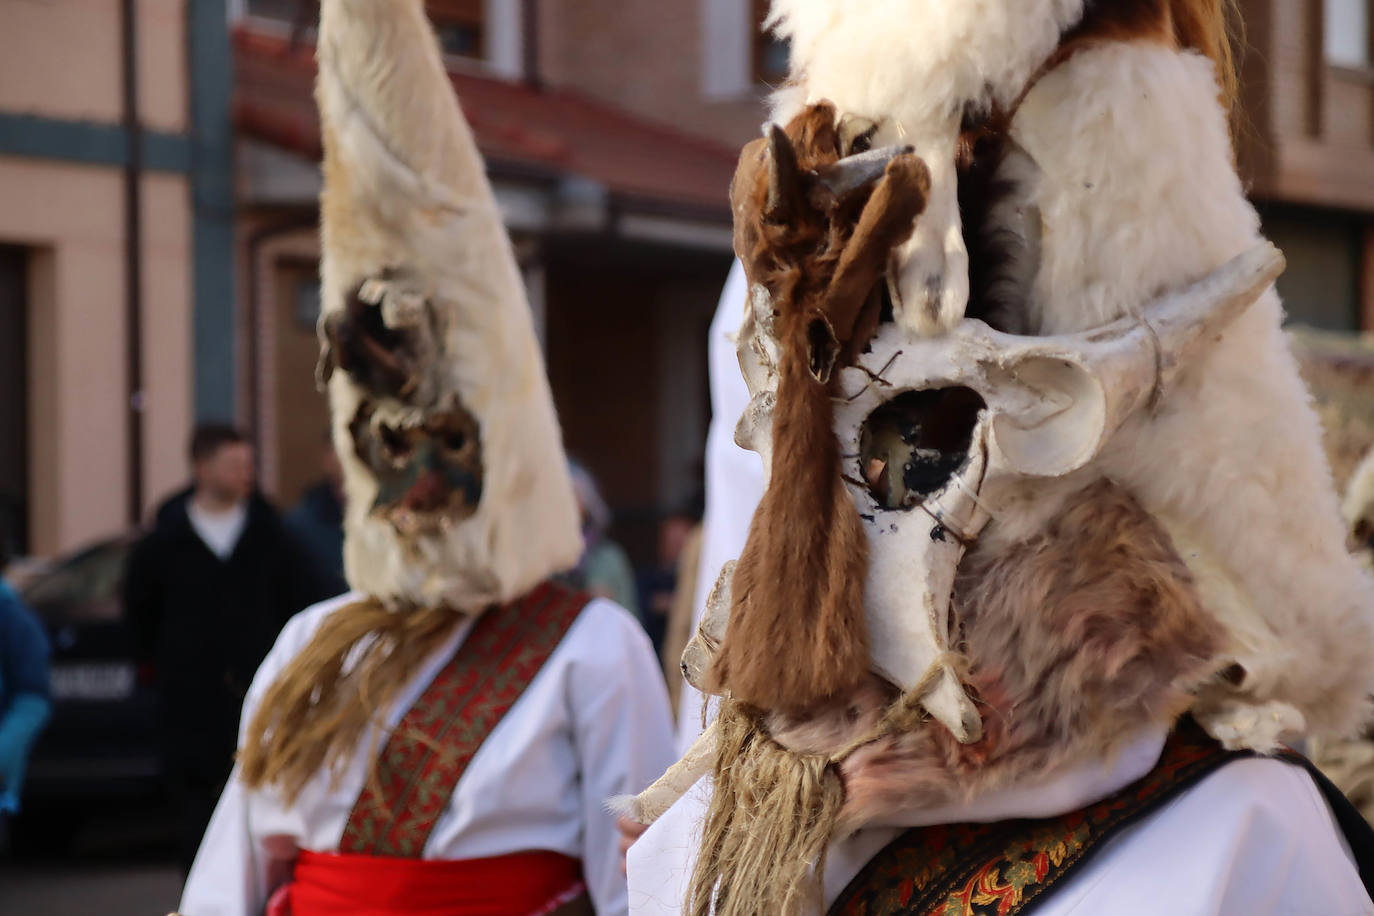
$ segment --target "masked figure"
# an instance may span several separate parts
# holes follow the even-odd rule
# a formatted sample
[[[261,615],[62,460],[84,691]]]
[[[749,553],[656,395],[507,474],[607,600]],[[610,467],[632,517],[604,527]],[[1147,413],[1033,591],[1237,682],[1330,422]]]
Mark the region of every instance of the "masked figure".
[[[665,689],[648,639],[624,609],[558,585],[550,577],[575,565],[582,547],[576,504],[548,386],[516,263],[470,130],[458,107],[420,0],[326,0],[320,12],[317,95],[323,131],[321,379],[327,387],[346,494],[345,566],[353,592],[294,617],[262,666],[245,701],[238,765],[207,832],[181,903],[186,916],[355,913],[625,913],[625,888],[609,796],[640,790],[670,762],[671,734]]]
[[[1374,584],[1350,557],[1316,422],[1280,328],[1281,310],[1272,286],[1283,257],[1263,240],[1234,170],[1226,116],[1234,85],[1222,6],[1212,0],[967,2],[775,0],[772,22],[791,43],[794,69],[765,137],[744,148],[732,189],[736,250],[751,288],[736,343],[750,398],[736,440],[761,456],[768,482],[738,561],[724,568],[682,667],[690,683],[721,698],[718,720],[661,780],[625,807],[650,829],[630,852],[631,911],[646,913],[1022,913],[1169,913],[1374,912],[1354,859],[1374,855],[1374,841],[1341,798],[1282,743],[1357,728],[1374,682]]]

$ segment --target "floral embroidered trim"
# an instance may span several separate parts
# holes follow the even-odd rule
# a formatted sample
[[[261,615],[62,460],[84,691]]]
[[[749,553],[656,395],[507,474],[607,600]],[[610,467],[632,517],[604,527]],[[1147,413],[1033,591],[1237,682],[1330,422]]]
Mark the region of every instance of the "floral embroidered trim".
[[[419,859],[429,836],[472,757],[533,680],[588,601],[587,595],[547,581],[519,600],[484,612],[462,645],[401,720],[378,757],[377,779],[368,783],[352,809],[340,843],[340,852]]]

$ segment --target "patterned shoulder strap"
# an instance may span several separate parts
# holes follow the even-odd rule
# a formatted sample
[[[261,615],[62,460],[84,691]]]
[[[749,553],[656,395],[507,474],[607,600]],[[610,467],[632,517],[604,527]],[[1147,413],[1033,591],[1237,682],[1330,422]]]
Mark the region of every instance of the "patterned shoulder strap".
[[[340,853],[419,858],[456,785],[479,748],[534,679],[590,598],[555,583],[544,583],[522,599],[485,611],[455,654],[401,720],[378,756],[376,779],[369,781],[352,809],[340,843]]]
[[[949,914],[964,916],[1006,916],[1028,913],[1034,901],[1086,861],[1107,840],[1230,761],[1248,754],[1225,751],[1190,719],[1183,720],[1171,736],[1156,767],[1142,779],[1094,805],[1056,818],[914,828],[900,835],[876,855],[847,886],[829,910],[830,916],[931,916]]]

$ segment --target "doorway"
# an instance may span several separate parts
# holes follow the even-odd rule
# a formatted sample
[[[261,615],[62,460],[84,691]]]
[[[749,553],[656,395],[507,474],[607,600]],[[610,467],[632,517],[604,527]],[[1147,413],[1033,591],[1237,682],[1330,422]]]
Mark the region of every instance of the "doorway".
[[[0,245],[0,555],[24,555],[29,551],[28,472],[29,433],[28,412],[28,249],[16,246]]]

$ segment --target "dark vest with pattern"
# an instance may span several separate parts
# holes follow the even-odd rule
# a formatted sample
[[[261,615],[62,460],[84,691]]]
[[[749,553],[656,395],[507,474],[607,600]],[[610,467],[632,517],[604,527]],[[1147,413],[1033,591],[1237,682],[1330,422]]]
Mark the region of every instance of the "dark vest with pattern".
[[[828,912],[834,916],[1024,916],[1103,847],[1104,843],[1231,761],[1252,756],[1249,752],[1227,752],[1190,719],[1183,719],[1171,735],[1156,766],[1141,779],[1093,805],[1058,817],[922,827],[908,830],[882,849],[844,889]],[[1278,758],[1306,768],[1326,798],[1354,854],[1364,886],[1374,897],[1374,832],[1344,796],[1304,756],[1286,750]]]

